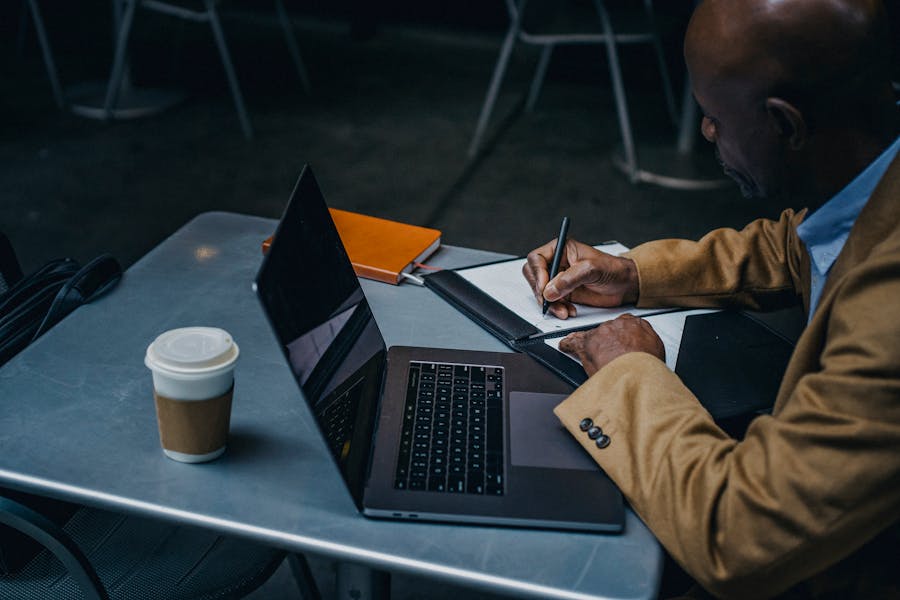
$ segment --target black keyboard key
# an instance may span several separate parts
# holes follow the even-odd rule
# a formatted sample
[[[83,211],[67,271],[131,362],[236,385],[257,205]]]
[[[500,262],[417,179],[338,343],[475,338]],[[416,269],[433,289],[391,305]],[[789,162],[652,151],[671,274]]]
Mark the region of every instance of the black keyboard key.
[[[448,491],[456,493],[461,493],[465,492],[466,481],[465,476],[461,475],[449,475],[447,482],[447,487]]]
[[[503,368],[415,362],[411,363],[395,480],[395,489],[402,489],[481,494],[503,494],[503,430],[501,408]],[[328,418],[340,427],[351,415],[334,410]]]

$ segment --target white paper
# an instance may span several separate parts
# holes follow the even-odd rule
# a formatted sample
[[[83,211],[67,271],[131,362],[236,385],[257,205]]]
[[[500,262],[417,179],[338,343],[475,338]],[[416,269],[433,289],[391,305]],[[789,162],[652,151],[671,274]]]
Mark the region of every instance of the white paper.
[[[649,316],[645,318],[652,326],[663,342],[666,354],[666,365],[674,372],[676,364],[686,318],[692,315],[716,312],[712,309],[696,309]],[[560,342],[565,336],[545,340],[546,344],[557,350]],[[559,351],[580,364],[580,360],[571,354]]]
[[[613,319],[625,313],[630,313],[636,316],[659,312],[660,309],[638,309],[633,306],[610,308],[599,308],[576,304],[577,316],[563,320],[555,317],[549,312],[546,316],[542,315],[541,308],[534,296],[522,272],[527,259],[521,258],[457,271],[461,276],[544,333],[549,333],[592,325]],[[618,255],[629,250],[621,244],[614,243],[598,245],[594,247],[610,254]]]

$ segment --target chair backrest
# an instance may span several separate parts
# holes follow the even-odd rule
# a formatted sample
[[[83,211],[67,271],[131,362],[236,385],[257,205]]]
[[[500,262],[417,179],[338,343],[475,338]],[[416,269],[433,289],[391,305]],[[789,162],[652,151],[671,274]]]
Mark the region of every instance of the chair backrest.
[[[23,598],[82,598],[86,600],[170,600],[174,598],[197,600],[215,600],[244,597],[265,582],[284,560],[285,551],[235,538],[226,538],[206,529],[174,524],[82,506],[61,526],[21,503],[0,495],[0,525],[7,525],[39,542],[48,552],[39,553],[17,573],[0,576],[0,600],[19,600]]]
[[[0,524],[10,528],[32,539],[51,552],[63,566],[69,575],[78,585],[86,600],[109,600],[106,591],[92,566],[76,543],[55,523],[43,515],[23,504],[6,497],[0,496]],[[6,581],[1,583],[10,583],[10,576],[5,576]]]

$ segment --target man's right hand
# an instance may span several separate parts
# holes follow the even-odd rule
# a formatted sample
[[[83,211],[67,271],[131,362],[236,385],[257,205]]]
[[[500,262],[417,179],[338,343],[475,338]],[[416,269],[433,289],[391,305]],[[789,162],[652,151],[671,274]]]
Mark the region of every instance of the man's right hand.
[[[557,276],[550,280],[549,269],[557,243],[553,240],[529,253],[522,273],[528,281],[540,306],[546,298],[550,303],[550,311],[557,317],[563,319],[576,315],[575,303],[601,307],[611,307],[635,303],[638,297],[639,288],[637,269],[633,261],[608,254],[575,240],[567,240]]]

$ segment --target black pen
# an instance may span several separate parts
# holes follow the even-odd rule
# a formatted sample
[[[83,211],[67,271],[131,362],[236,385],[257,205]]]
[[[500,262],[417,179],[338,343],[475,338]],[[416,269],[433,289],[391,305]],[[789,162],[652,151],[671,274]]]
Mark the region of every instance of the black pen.
[[[565,246],[567,232],[569,225],[569,217],[563,217],[552,261],[549,276],[550,281],[558,274],[559,267]],[[542,314],[545,316],[549,308],[550,302],[544,299],[542,307]]]

